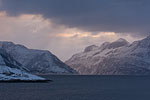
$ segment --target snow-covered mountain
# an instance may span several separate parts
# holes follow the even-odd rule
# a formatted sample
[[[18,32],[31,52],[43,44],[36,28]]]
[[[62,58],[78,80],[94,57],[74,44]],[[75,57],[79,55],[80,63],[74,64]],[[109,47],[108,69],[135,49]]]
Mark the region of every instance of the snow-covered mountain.
[[[32,81],[30,80],[34,81],[45,80],[44,78],[39,77],[35,75],[33,75],[28,73],[26,68],[23,68],[21,64],[14,60],[13,57],[12,57],[8,54],[7,54],[5,50],[1,49],[0,50],[0,81],[2,81],[6,80],[4,81],[8,80],[6,81],[13,80],[17,80],[28,81]]]
[[[150,36],[142,40],[136,41],[131,44],[124,39],[120,39],[112,43],[108,42],[103,43],[100,47],[93,45],[86,48],[85,48],[84,52],[79,53],[72,56],[66,63],[81,74],[91,74],[110,75],[150,75]]]
[[[50,52],[49,51],[41,50],[29,49],[22,45],[11,43],[13,42],[2,42],[1,40],[0,44],[0,48],[6,50],[6,52],[12,56],[16,61],[22,64],[25,68],[29,69],[30,72],[36,74],[41,74],[58,73],[68,73],[66,74],[72,73],[76,73],[76,71],[71,68],[67,65],[62,62],[54,55]]]

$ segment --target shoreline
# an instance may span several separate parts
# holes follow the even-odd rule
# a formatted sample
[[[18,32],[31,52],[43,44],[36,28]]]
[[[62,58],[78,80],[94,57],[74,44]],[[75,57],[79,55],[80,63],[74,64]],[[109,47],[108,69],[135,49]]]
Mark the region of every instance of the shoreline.
[[[53,82],[53,80],[0,80],[0,83],[44,83]]]

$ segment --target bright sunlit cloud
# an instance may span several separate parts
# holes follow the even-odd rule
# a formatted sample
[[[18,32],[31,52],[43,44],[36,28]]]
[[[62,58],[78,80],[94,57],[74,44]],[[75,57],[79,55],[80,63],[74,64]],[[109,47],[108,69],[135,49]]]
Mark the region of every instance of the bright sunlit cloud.
[[[92,34],[91,32],[84,32],[80,31],[82,32],[76,31],[72,32],[74,33],[68,32],[69,33],[64,33],[56,34],[57,37],[64,37],[68,38],[73,37],[79,37],[80,38],[85,37],[98,38],[108,36],[112,36],[116,35],[115,32],[100,32],[96,34]]]

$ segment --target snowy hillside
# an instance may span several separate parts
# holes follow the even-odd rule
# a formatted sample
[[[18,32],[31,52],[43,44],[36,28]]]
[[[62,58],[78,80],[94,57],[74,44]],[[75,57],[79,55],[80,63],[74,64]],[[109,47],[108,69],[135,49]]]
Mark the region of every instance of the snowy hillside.
[[[94,48],[87,50],[86,49],[90,47],[88,47],[82,52],[78,54],[73,55],[66,63],[81,74],[91,74],[110,75],[150,75],[150,37],[148,37],[144,39],[139,41],[136,41],[131,44],[129,44],[126,40],[122,39],[120,39],[116,41],[111,43],[107,42],[103,43],[100,47],[96,46],[89,46]]]
[[[64,73],[68,74],[72,73],[76,73],[76,71],[71,68],[67,65],[62,62],[54,55],[51,52],[43,50],[39,50],[29,49],[23,46],[24,45],[15,44],[11,42],[0,42],[0,48],[4,49],[9,54],[17,61],[22,64],[25,68],[29,69],[30,72],[36,74],[41,74],[58,73]]]
[[[24,80],[32,81],[30,80],[34,81],[34,80],[36,81],[41,80],[45,80],[44,78],[38,77],[38,76],[27,73],[27,69],[26,69],[20,66],[23,66],[16,61],[8,54],[5,52],[5,50],[0,49],[0,81],[9,80],[7,81],[12,80],[20,80],[24,81],[22,80],[26,81]]]

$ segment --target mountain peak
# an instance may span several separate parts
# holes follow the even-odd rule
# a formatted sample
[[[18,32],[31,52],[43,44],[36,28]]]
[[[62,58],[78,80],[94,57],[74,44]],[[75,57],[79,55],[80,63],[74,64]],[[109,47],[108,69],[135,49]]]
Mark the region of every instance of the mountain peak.
[[[128,41],[122,38],[119,38],[119,39],[114,42],[128,42]]]
[[[120,47],[129,45],[129,42],[126,40],[122,38],[119,39],[115,41],[110,43],[111,42],[105,42],[99,47],[102,48],[103,50],[106,49],[112,49],[113,48],[114,49]]]
[[[100,47],[96,46],[97,45],[91,45],[87,47],[86,47],[84,51],[84,52],[88,52],[96,49]]]

